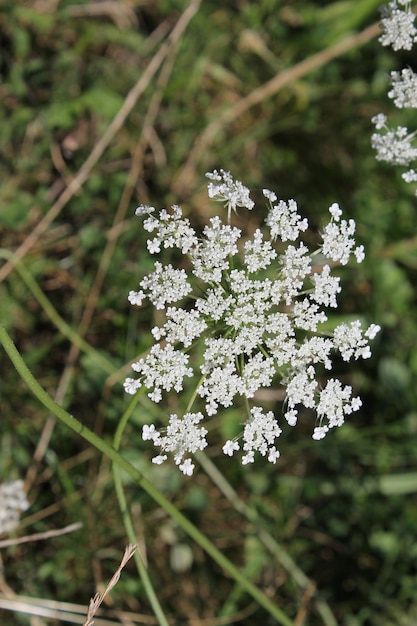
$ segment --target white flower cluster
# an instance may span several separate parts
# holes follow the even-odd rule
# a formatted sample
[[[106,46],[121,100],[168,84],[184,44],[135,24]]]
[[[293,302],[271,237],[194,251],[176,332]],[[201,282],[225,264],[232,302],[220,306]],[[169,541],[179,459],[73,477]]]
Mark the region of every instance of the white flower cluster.
[[[401,73],[394,71],[390,73],[392,88],[388,93],[388,97],[394,100],[394,102],[397,108],[417,108],[417,75],[410,69],[406,68],[401,71]]]
[[[377,130],[384,129],[384,133],[376,133],[372,135],[372,146],[377,152],[377,160],[388,162],[394,165],[409,166],[411,162],[417,158],[417,148],[411,145],[416,133],[409,133],[407,127],[399,126],[395,130],[388,128],[387,121],[387,117],[381,113],[371,119],[375,125]]]
[[[371,140],[372,146],[376,151],[376,159],[396,165],[408,167],[417,159],[417,149],[413,144],[417,131],[409,132],[408,128],[404,126],[390,127],[385,114],[381,113],[371,118],[378,132],[373,134]],[[391,46],[396,51],[403,49],[410,51],[417,40],[417,29],[414,23],[416,17],[412,10],[410,0],[392,0],[384,9],[384,16],[380,23],[384,31],[379,40],[383,46]],[[408,68],[404,68],[401,72],[395,71],[390,73],[391,88],[387,96],[394,100],[395,106],[400,109],[417,108],[417,74]],[[402,174],[403,179],[408,183],[417,181],[417,170],[412,168]]]
[[[24,484],[22,480],[16,480],[0,484],[0,534],[12,532],[18,525],[20,516],[20,513],[28,509],[29,505],[24,488]]]
[[[208,194],[210,198],[224,203],[228,210],[228,220],[230,223],[231,210],[236,211],[237,207],[247,208],[249,210],[253,209],[254,203],[250,198],[248,189],[239,181],[234,181],[230,173],[223,170],[219,172],[216,170],[206,175],[210,180],[215,181],[208,184]]]
[[[317,422],[313,434],[315,440],[324,437],[328,430],[343,423],[344,417],[359,409],[361,402],[351,389],[332,378],[325,384],[319,380],[325,370],[332,370],[332,355],[338,352],[343,360],[370,358],[369,340],[374,338],[380,328],[374,324],[364,330],[359,321],[339,324],[331,334],[320,329],[327,320],[325,308],[337,308],[337,296],[341,291],[339,277],[331,275],[333,264],[346,264],[353,255],[359,263],[364,259],[363,247],[354,245],[355,221],[342,219],[342,213],[337,203],[330,206],[330,220],[323,230],[322,244],[314,257],[299,237],[308,227],[307,220],[300,217],[295,200],[278,201],[274,192],[264,190],[268,208],[264,232],[257,228],[252,236],[242,241],[242,232],[216,217],[197,235],[177,205],[156,215],[154,207],[139,207],[137,214],[145,216],[144,229],[154,237],[148,240],[148,250],[154,254],[164,248],[177,248],[184,254],[180,270],[155,261],[154,270],[141,280],[138,291],[130,291],[129,302],[139,306],[146,297],[157,309],[165,309],[165,323],[151,330],[156,343],[145,357],[132,364],[132,368],[139,376],[125,380],[125,391],[131,395],[145,385],[153,402],[161,402],[163,392],[190,390],[190,402],[185,416],[170,415],[167,429],[159,433],[153,424],[143,427],[143,439],[152,441],[162,452],[152,460],[157,464],[164,462],[170,451],[183,474],[191,475],[195,466],[187,456],[207,446],[207,429],[199,425],[205,417],[202,411],[191,412],[192,405],[202,403],[206,416],[213,416],[242,397],[245,408],[261,388],[270,387],[276,377],[286,390],[284,417],[291,426],[296,425],[299,409],[303,406],[316,412]],[[255,405],[248,412],[241,436],[224,444],[224,454],[231,456],[242,447],[242,464],[253,463],[256,451],[273,463],[280,457],[275,443],[281,432],[276,416]],[[224,203],[229,212],[243,206],[252,210],[253,204],[248,189],[223,170],[209,174],[209,196]],[[186,379],[198,379],[192,390]],[[198,341],[202,341],[202,350],[194,350]]]
[[[381,22],[381,26],[384,31],[379,40],[383,46],[391,46],[396,51],[403,49],[407,50],[411,50],[414,44],[417,40],[417,30],[414,24],[415,16],[411,8],[412,0],[391,0],[382,10],[383,13]],[[405,8],[399,8],[398,4]]]

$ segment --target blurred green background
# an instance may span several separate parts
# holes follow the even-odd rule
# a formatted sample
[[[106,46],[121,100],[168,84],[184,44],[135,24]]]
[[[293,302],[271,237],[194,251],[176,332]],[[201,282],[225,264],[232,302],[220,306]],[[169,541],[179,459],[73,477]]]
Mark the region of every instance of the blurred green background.
[[[387,97],[389,71],[415,65],[414,54],[396,54],[379,46],[376,27],[363,38],[359,35],[378,20],[380,0],[308,1],[250,0],[186,2],[179,0],[133,0],[105,1],[44,0],[0,2],[1,81],[0,86],[0,317],[39,382],[61,404],[109,442],[127,402],[122,387],[127,363],[152,343],[149,330],[157,318],[149,306],[135,311],[126,296],[151,266],[140,221],[133,214],[138,203],[180,204],[195,225],[202,226],[218,207],[207,199],[205,172],[221,166],[252,189],[256,201],[265,186],[284,199],[294,198],[314,229],[320,230],[334,201],[357,222],[358,242],[364,244],[368,256],[362,265],[341,270],[343,291],[338,317],[354,316],[383,326],[369,361],[337,365],[338,374],[363,397],[363,409],[322,442],[311,441],[311,422],[284,434],[278,466],[261,461],[245,468],[222,456],[220,442],[211,458],[246,506],[247,517],[223,494],[221,484],[202,467],[192,479],[184,479],[173,466],[155,467],[149,463],[154,451],[140,440],[141,425],[156,418],[155,407],[145,400],[129,426],[121,450],[237,565],[299,625],[410,626],[417,624],[417,307],[416,296],[417,252],[416,199],[397,171],[376,161],[370,147],[371,117],[382,110],[396,123],[414,125],[411,115],[394,109]],[[52,419],[31,395],[1,350],[0,355],[0,481],[25,477],[32,505],[16,535],[46,531],[80,521],[83,529],[54,539],[11,547],[1,553],[0,592],[84,604],[114,574],[126,541],[114,493],[110,463]],[[137,486],[126,486],[135,526],[161,603],[174,624],[274,624]],[[151,616],[138,623],[156,624],[132,564],[128,565],[107,606]],[[27,615],[0,610],[1,624],[35,624]],[[261,540],[260,527],[280,545],[282,553],[273,555]],[[251,227],[262,223],[262,200],[249,218]],[[224,415],[239,420],[238,408]],[[58,617],[38,623],[59,624]]]

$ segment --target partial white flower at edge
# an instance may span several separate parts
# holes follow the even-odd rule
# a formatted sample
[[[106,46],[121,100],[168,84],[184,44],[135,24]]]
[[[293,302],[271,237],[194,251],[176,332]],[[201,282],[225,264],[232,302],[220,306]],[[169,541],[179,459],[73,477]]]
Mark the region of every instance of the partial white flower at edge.
[[[383,6],[382,14],[381,26],[384,32],[379,39],[380,43],[384,46],[392,46],[393,50],[397,51],[402,49],[407,50],[411,50],[417,39],[417,30],[414,24],[415,16],[411,9],[411,2],[408,0],[392,0],[388,4]]]
[[[417,149],[413,146],[417,131],[410,131],[404,126],[391,127],[387,121],[387,115],[380,113],[372,118],[378,132],[372,134],[371,144],[376,153],[376,159],[397,166],[409,167],[417,158]],[[380,43],[384,46],[391,46],[395,51],[402,50],[411,50],[417,41],[417,29],[415,25],[416,16],[412,8],[412,2],[408,0],[393,0],[381,8],[382,15],[381,26],[383,32],[379,39]],[[400,71],[392,71],[390,75],[391,87],[388,93],[388,97],[394,100],[395,106],[400,109],[417,108],[417,75],[409,68],[405,68]],[[417,183],[417,175],[415,167],[411,167],[408,171],[402,174],[403,180],[408,183]]]
[[[392,88],[388,93],[388,97],[394,100],[394,102],[397,108],[417,108],[417,75],[410,68],[404,68],[401,72],[393,71],[390,75]]]
[[[14,480],[0,484],[0,534],[12,532],[19,525],[20,513],[25,511],[30,507],[24,489],[24,484],[22,480]]]

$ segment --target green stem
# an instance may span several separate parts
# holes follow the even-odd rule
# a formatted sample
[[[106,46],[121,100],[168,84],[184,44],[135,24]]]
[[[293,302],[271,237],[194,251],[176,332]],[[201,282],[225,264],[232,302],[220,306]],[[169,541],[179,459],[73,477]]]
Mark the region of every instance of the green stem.
[[[263,526],[259,518],[257,511],[249,506],[244,502],[208,456],[203,452],[197,452],[195,455],[196,459],[213,482],[232,505],[237,512],[243,516],[254,525],[256,536],[277,560],[280,564],[292,577],[295,582],[304,590],[308,590],[314,587],[314,583],[304,573],[296,564],[291,557]],[[336,620],[330,608],[326,602],[314,593],[313,600],[315,601],[318,613],[322,616],[324,626],[337,626]]]
[[[202,375],[199,381],[196,386],[194,391],[187,405],[186,409],[186,413],[190,412],[195,400],[197,396],[197,392],[199,388],[202,384],[204,380],[206,377],[206,375]]]
[[[100,451],[123,470],[157,502],[183,529],[218,565],[241,585],[253,598],[260,605],[283,626],[293,626],[293,622],[287,617],[283,611],[272,602],[237,569],[187,518],[178,511],[176,507],[145,478],[142,473],[123,457],[119,453],[114,447],[108,444],[52,400],[36,380],[28,369],[4,327],[0,324],[0,341],[17,371],[35,397],[62,422]]]
[[[169,623],[163,611],[149,577],[148,572],[138,549],[134,552],[134,559],[147,596],[151,605],[156,618],[161,626],[169,626]],[[138,544],[135,533],[128,509],[124,493],[119,469],[115,463],[113,463],[113,473],[115,488],[124,525],[129,541],[133,546]]]
[[[4,249],[0,249],[0,257],[8,260],[12,262],[19,275],[31,292],[43,310],[50,319],[57,329],[83,352],[89,355],[96,364],[109,374],[113,374],[115,369],[110,360],[109,360],[92,347],[69,326],[56,310],[40,288],[28,270],[22,262],[15,259],[12,253]]]
[[[119,450],[121,441],[121,437],[129,419],[133,412],[140,398],[145,391],[145,387],[142,386],[131,399],[127,407],[119,421],[116,431],[114,436],[113,445],[116,450]]]
[[[134,555],[136,566],[152,608],[160,626],[170,626],[163,611],[153,587],[145,565],[138,549]],[[136,536],[128,509],[121,478],[120,469],[114,461],[112,465],[115,488],[124,525],[130,543],[137,544]],[[137,404],[145,388],[143,386],[132,398],[128,406],[124,412],[120,420],[114,436],[113,445],[116,450],[119,450],[122,435],[125,427]]]
[[[160,604],[151,582],[147,569],[140,554],[139,550],[136,550],[134,554],[135,563],[146,593],[158,622],[162,626],[170,626]],[[128,509],[119,468],[114,461],[112,465],[115,488],[123,521],[128,538],[131,544],[137,544],[136,536]],[[113,446],[117,451],[120,446],[121,437],[128,420],[137,404],[141,394],[143,393],[143,387],[132,399],[119,422],[114,438]]]
[[[151,582],[147,569],[138,549],[134,554],[135,563],[140,577],[142,581],[148,598],[160,626],[170,626],[160,604]],[[128,509],[119,468],[114,461],[112,465],[115,488],[124,525],[130,543],[137,544],[136,536]],[[137,404],[140,397],[146,388],[142,387],[133,397],[123,414],[120,420],[114,436],[113,444],[115,449],[119,450],[122,435],[125,427]]]

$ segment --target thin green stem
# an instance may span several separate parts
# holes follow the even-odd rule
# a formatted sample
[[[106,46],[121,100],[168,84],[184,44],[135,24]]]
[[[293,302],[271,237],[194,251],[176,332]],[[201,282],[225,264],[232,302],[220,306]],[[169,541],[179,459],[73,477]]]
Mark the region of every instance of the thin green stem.
[[[137,569],[146,593],[158,622],[162,626],[170,626],[157,597],[141,555],[139,550],[136,550],[134,557]],[[115,488],[124,525],[130,543],[137,545],[137,541],[127,504],[123,488],[120,470],[114,461],[112,465]],[[145,389],[143,386],[132,398],[122,416],[120,420],[114,436],[113,445],[116,450],[119,450],[122,436],[124,429],[138,402]]]
[[[136,566],[147,596],[160,626],[169,626],[169,623],[163,611],[151,582],[148,572],[138,548],[134,554],[134,558]],[[131,544],[137,545],[137,541],[136,536],[128,509],[121,478],[119,468],[114,461],[112,465],[115,489],[118,500],[121,513],[127,536]]]
[[[146,389],[142,386],[131,399],[127,407],[119,421],[118,425],[115,432],[113,443],[115,449],[119,451],[121,441],[121,437],[129,419],[137,405],[138,401]]]
[[[170,626],[161,606],[151,582],[148,572],[139,550],[136,550],[134,557],[137,569],[146,593],[158,622],[162,626]],[[137,545],[137,541],[127,504],[123,488],[120,469],[114,460],[112,465],[115,488],[124,525],[130,543]],[[131,400],[128,406],[119,422],[114,438],[113,443],[115,450],[119,449],[123,431],[144,389],[143,387]]]
[[[0,249],[0,258],[4,258],[13,263],[16,270],[39,304],[57,329],[83,352],[91,356],[92,360],[108,374],[114,374],[115,368],[111,361],[109,360],[92,347],[70,327],[58,313],[52,304],[38,285],[22,261],[15,259],[12,253],[4,249]]]
[[[199,381],[196,386],[194,391],[187,405],[186,409],[186,413],[187,413],[192,410],[191,409],[197,396],[197,392],[206,377],[206,375],[202,375]]]
[[[288,572],[299,587],[305,590],[314,588],[314,584],[297,565],[291,557],[263,526],[256,510],[247,505],[240,497],[209,457],[203,452],[197,452],[195,455],[196,459],[213,482],[232,505],[236,511],[253,524],[256,529],[256,536],[277,560],[284,569]],[[325,626],[337,626],[337,622],[328,604],[322,599],[314,594],[313,598],[316,604],[317,610],[321,616]]]
[[[104,441],[61,407],[55,403],[39,384],[28,369],[4,327],[0,324],[0,341],[18,373],[26,383],[35,397],[62,422],[100,451],[123,470],[157,502],[183,529],[213,560],[251,595],[256,602],[261,606],[283,626],[293,626],[293,622],[288,618],[282,610],[278,607],[247,579],[185,516],[181,514],[175,506],[145,478],[143,474],[124,458],[119,453],[115,448]]]

